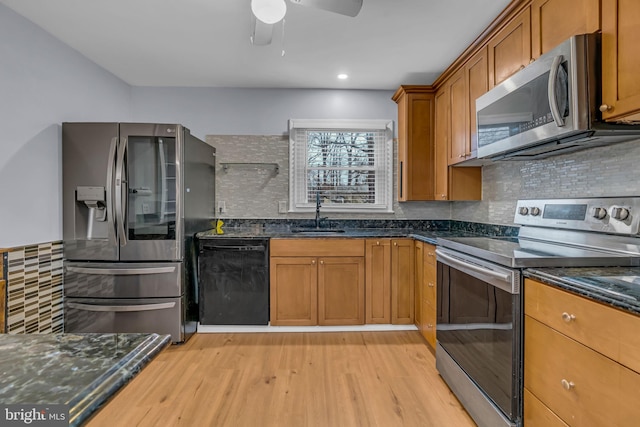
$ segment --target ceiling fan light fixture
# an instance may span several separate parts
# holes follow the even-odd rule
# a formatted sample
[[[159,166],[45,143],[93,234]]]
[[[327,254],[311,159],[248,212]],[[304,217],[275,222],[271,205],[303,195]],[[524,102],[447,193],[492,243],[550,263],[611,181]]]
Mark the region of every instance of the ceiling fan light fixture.
[[[285,16],[287,7],[286,6],[285,0],[251,0],[251,10],[257,19],[267,24],[274,24],[282,20]]]

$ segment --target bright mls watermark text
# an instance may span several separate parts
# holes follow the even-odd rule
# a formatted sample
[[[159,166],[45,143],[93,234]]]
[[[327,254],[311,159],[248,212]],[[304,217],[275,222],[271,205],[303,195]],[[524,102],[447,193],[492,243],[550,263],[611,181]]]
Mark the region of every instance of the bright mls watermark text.
[[[11,426],[29,426],[52,427],[65,427],[69,425],[69,406],[61,404],[51,405],[8,404],[10,405],[0,405],[0,427]]]

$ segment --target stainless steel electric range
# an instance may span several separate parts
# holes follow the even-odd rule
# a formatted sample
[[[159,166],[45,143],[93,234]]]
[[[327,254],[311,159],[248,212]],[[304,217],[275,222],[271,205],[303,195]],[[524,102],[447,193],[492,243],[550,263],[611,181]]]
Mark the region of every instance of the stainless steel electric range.
[[[640,266],[640,197],[600,198],[521,200],[517,203],[514,223],[521,225],[518,237],[469,237],[437,239],[437,336],[436,363],[438,371],[465,407],[479,427],[522,426],[523,320],[521,288],[523,284],[522,269],[529,267],[573,267]]]

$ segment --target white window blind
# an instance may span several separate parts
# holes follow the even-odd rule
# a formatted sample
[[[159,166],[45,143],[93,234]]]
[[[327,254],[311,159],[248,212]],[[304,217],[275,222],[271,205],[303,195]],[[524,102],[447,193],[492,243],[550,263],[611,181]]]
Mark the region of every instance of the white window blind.
[[[290,120],[290,211],[307,211],[315,209],[317,195],[319,194],[323,211],[392,211],[392,127],[389,121],[352,121]]]

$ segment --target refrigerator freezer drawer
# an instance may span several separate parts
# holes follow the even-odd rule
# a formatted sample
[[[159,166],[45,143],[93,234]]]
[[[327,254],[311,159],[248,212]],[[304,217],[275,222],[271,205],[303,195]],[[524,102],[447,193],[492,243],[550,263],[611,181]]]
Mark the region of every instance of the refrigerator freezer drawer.
[[[99,298],[142,298],[179,297],[184,293],[181,284],[183,264],[179,263],[77,263],[69,262],[65,264],[64,281],[64,293],[66,297]]]
[[[183,316],[184,310],[183,306],[184,302],[183,298],[127,299],[109,299],[65,298],[65,332],[70,333],[147,333],[170,334],[174,343],[184,341],[185,334]]]

